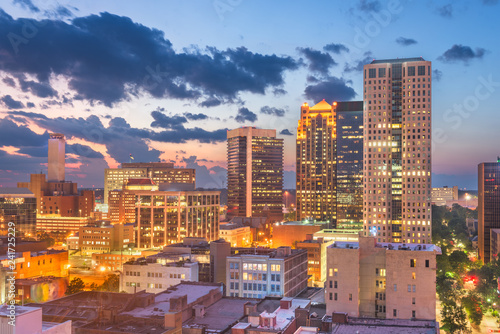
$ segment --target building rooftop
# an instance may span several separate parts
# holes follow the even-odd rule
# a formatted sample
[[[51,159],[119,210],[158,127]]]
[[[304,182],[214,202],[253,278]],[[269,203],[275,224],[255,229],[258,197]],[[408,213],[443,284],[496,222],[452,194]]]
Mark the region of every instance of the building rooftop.
[[[233,323],[244,317],[244,305],[249,302],[254,301],[254,299],[230,298],[224,297],[207,308],[206,309],[204,317],[194,317],[183,324],[183,327],[204,326],[211,332],[221,332],[230,328]]]
[[[334,324],[332,327],[332,334],[347,334],[356,333],[363,334],[367,333],[394,334],[435,334],[436,332],[437,325],[436,321],[428,320],[415,320],[393,319],[358,318],[349,318],[347,323],[343,324]]]
[[[27,306],[22,306],[16,305],[15,311],[17,316],[31,312],[33,312],[40,309],[39,307]],[[9,310],[7,305],[1,305],[0,308],[0,317],[8,317],[10,314],[10,310]]]
[[[0,187],[0,197],[3,197],[15,195],[25,195],[21,197],[34,197],[34,194],[27,188],[7,187]]]
[[[274,249],[264,248],[232,248],[239,251],[227,258],[247,257],[246,258],[250,257],[259,258],[271,258],[282,259],[302,253],[308,251],[304,249],[292,249],[289,247],[282,246]]]
[[[332,105],[331,105],[323,99],[323,100],[311,107],[310,108],[309,110],[312,111],[331,111],[332,109]]]
[[[235,223],[231,223],[232,222],[228,223],[220,223],[219,228],[219,230],[233,230],[235,229],[248,227],[249,226],[244,226],[241,224]]]
[[[299,308],[306,308],[310,305],[310,301],[307,299],[298,299],[296,298],[291,300],[291,305],[289,308],[285,308],[279,307],[272,312],[263,311],[260,315],[262,317],[267,318],[272,318],[276,317],[276,325],[274,329],[284,329],[290,322],[295,316],[295,309]],[[267,327],[260,326],[257,328],[265,328]],[[286,298],[281,299],[286,301]]]
[[[122,313],[124,314],[128,314],[135,317],[163,317],[165,313],[170,310],[170,299],[180,297],[187,295],[187,304],[193,303],[198,299],[208,294],[215,289],[223,289],[219,284],[215,284],[195,282],[197,284],[190,284],[185,282],[179,284],[159,293],[155,297],[155,302],[147,307],[139,307],[127,312]]]
[[[406,58],[388,59],[374,60],[369,64],[391,63],[392,64],[396,63],[400,63],[418,61],[426,61],[421,57],[413,57],[411,58]]]
[[[406,250],[415,251],[426,251],[431,252],[435,251],[441,254],[441,250],[438,246],[431,244],[424,244],[402,243],[381,243],[377,242],[375,246],[377,248],[385,248],[389,250],[397,250],[402,251]],[[336,241],[331,245],[327,247],[332,248],[357,249],[359,248],[359,242],[354,242]]]

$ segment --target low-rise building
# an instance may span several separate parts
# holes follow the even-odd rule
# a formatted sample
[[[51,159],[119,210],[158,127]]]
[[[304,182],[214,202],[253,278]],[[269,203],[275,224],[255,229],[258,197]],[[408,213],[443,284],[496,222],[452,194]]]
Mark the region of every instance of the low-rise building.
[[[251,245],[253,241],[252,233],[250,226],[244,226],[239,224],[233,223],[221,223],[219,227],[219,233],[220,237],[230,243],[232,247],[247,247]]]
[[[305,236],[308,234],[312,234],[326,228],[330,227],[328,222],[291,221],[291,222],[278,223],[274,224],[273,228],[272,247],[278,248],[276,247],[289,246],[295,248],[297,242],[303,241]]]
[[[78,232],[80,228],[85,226],[89,224],[89,217],[59,217],[55,216],[45,217],[38,216],[36,220],[36,231],[54,232],[58,232],[67,234],[74,233]]]
[[[15,277],[17,279],[28,278],[42,276],[48,276],[63,277],[68,275],[68,270],[69,266],[68,261],[68,252],[64,250],[46,250],[44,251],[15,253]],[[12,255],[2,255],[0,259],[1,266],[8,268],[12,257]]]
[[[266,254],[252,254],[238,253],[226,258],[226,295],[229,296],[248,298],[262,298],[266,296],[289,297],[294,297],[307,287],[307,251],[303,250],[292,249],[289,247],[280,247],[276,249],[266,249]]]
[[[161,261],[162,258],[157,256],[140,259],[133,262],[124,263],[123,268],[122,275],[120,275],[120,290],[129,293],[134,293],[138,291],[144,290],[149,293],[158,293],[165,290],[174,285],[180,284],[183,281],[198,281],[198,263],[187,260],[183,260],[176,262],[171,262]]]
[[[160,251],[151,249],[139,250],[131,248],[127,249],[105,253],[92,253],[92,269],[98,269],[102,271],[108,270],[109,271],[122,270],[123,264],[129,261],[134,261],[142,257],[145,257],[156,254]]]
[[[454,186],[450,188],[451,187],[443,186],[445,187],[440,187],[432,188],[431,197],[431,201],[434,205],[441,206],[446,205],[448,201],[449,202],[458,200],[458,186]]]
[[[327,265],[328,275],[325,287],[325,299],[327,307],[327,314],[334,312],[344,312],[353,317],[385,318],[390,319],[429,319],[434,320],[436,316],[436,255],[441,255],[441,249],[435,245],[425,244],[377,243],[374,237],[360,237],[359,242],[335,242],[327,248]]]
[[[5,334],[22,334],[26,333],[53,334],[72,334],[72,320],[67,320],[61,323],[57,322],[42,321],[42,307],[23,306],[17,305],[14,310],[14,316],[12,306],[6,305],[2,305],[0,308],[0,333]]]
[[[324,283],[326,279],[326,257],[327,259],[326,251],[327,247],[334,241],[325,241],[323,238],[313,239],[312,235],[308,234],[306,240],[297,243],[297,249],[304,249],[307,251],[308,281],[309,286],[323,287]]]
[[[90,226],[84,226],[79,229],[79,246],[81,251],[81,255],[88,256],[94,253],[104,253],[126,249],[128,249],[135,241],[134,224],[117,224],[113,225],[107,224],[106,225]]]

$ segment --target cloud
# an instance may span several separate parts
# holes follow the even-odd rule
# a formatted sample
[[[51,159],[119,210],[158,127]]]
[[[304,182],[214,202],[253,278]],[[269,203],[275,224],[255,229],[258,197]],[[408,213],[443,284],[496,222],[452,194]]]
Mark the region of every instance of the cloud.
[[[222,101],[216,98],[209,98],[203,101],[199,104],[202,107],[213,107],[221,105]]]
[[[243,47],[221,50],[211,47],[205,49],[177,52],[162,31],[133,22],[130,18],[106,13],[74,18],[68,22],[48,18],[42,22],[32,19],[14,19],[2,10],[0,16],[0,35],[8,37],[0,40],[0,69],[15,76],[25,75],[35,77],[37,81],[25,82],[25,87],[39,96],[46,95],[56,96],[57,92],[50,86],[53,76],[60,76],[68,80],[69,87],[76,92],[77,99],[100,103],[110,107],[117,103],[145,93],[156,98],[165,98],[195,100],[203,99],[206,105],[213,104],[216,99],[227,102],[236,99],[240,93],[265,94],[266,90],[283,86],[285,72],[298,69],[300,64],[291,57],[254,53]],[[37,28],[37,36],[27,41],[13,32],[20,32],[26,24]],[[37,85],[45,86],[44,94]]]
[[[327,75],[329,71],[330,67],[337,65],[337,64],[331,56],[330,54],[309,48],[297,48],[300,53],[308,60],[309,64],[308,68],[311,71]]]
[[[247,121],[252,122],[252,123],[256,121],[257,121],[257,115],[251,111],[247,108],[245,107],[243,107],[238,110],[238,113],[235,119],[238,123],[243,123]]]
[[[324,49],[322,50],[327,51],[335,54],[339,54],[342,52],[349,52],[349,48],[344,45],[339,43],[340,44],[330,43],[332,44],[328,44],[322,48]]]
[[[200,120],[204,120],[210,118],[206,115],[201,113],[195,114],[190,113],[188,112],[189,113],[184,113],[184,115],[188,120],[195,121]]]
[[[13,0],[14,5],[15,4],[18,4],[25,9],[27,9],[31,11],[32,12],[36,12],[36,13],[40,12],[40,9],[36,6],[33,4],[32,0]]]
[[[204,165],[201,165],[197,162],[207,160],[205,159],[198,159],[197,156],[191,156],[188,158],[183,158],[182,161],[186,164],[186,168],[194,168],[196,171],[196,188],[224,188],[226,184],[227,174],[227,170],[220,166],[216,166],[209,168]]]
[[[458,44],[455,44],[449,49],[444,52],[438,59],[446,63],[462,62],[467,65],[469,61],[476,58],[481,59],[487,51],[482,48],[478,48],[474,51],[471,47]]]
[[[45,98],[50,97],[57,97],[58,95],[57,91],[51,87],[49,83],[47,82],[36,82],[31,80],[27,81],[23,79],[19,79],[19,83],[22,91],[24,92],[28,92],[29,91],[35,95],[39,97]]]
[[[161,128],[168,129],[184,129],[183,123],[187,123],[187,118],[183,116],[176,115],[172,116],[168,116],[161,112],[157,110],[151,112],[151,116],[152,116],[154,120],[151,124],[151,127]]]
[[[324,80],[306,87],[304,93],[305,97],[312,100],[316,103],[324,99],[328,101],[347,101],[353,99],[357,95],[353,88],[349,87],[347,84],[352,82],[346,80],[342,78],[338,78],[334,76],[330,76]]]
[[[11,115],[19,116],[23,116],[27,118],[33,118],[44,119],[48,119],[48,117],[43,114],[39,113],[35,113],[22,111],[9,111],[8,114]]]
[[[371,0],[373,1],[367,0],[360,0],[357,6],[359,10],[363,11],[364,12],[377,12],[381,10],[382,5],[381,5],[380,1],[376,0]]]
[[[356,61],[353,65],[345,64],[344,71],[348,73],[353,72],[359,72],[363,71],[363,69],[364,65],[368,64],[373,60],[373,56],[371,52],[365,52],[364,54],[364,58]]]
[[[453,15],[453,6],[450,4],[449,4],[437,8],[437,11],[440,16],[447,18],[451,18]]]
[[[400,37],[396,39],[396,43],[403,46],[409,46],[415,44],[417,44],[417,42],[416,40],[411,38]]]
[[[260,113],[271,115],[279,117],[283,117],[284,116],[286,111],[284,108],[280,108],[265,106],[264,106],[260,109]]]
[[[437,69],[434,69],[432,73],[433,73],[432,79],[436,81],[440,81],[442,77],[443,73],[443,72]]]
[[[66,145],[66,154],[71,153],[91,159],[101,159],[105,157],[101,153],[96,151],[89,146],[76,143],[70,145]]]
[[[16,85],[16,84],[13,78],[11,77],[6,77],[1,80],[6,84],[11,87],[15,87]]]
[[[20,101],[15,100],[10,96],[12,95],[5,95],[0,99],[8,109],[21,109],[25,107],[23,103]]]
[[[292,136],[295,134],[291,133],[288,129],[285,129],[281,130],[279,134],[282,135]]]
[[[0,120],[0,142],[2,146],[12,146],[16,147],[31,146],[39,147],[45,145],[49,138],[49,134],[46,132],[40,136],[31,130],[25,125],[18,125],[14,122],[8,118],[4,118]]]
[[[286,90],[280,88],[276,88],[273,90],[273,94],[276,96],[282,96],[286,94],[287,93]]]

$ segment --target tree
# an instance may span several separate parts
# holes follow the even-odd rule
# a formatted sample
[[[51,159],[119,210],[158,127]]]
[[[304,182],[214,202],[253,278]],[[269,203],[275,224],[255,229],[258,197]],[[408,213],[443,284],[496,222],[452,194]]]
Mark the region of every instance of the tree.
[[[470,294],[463,298],[462,299],[462,304],[465,309],[467,312],[470,321],[472,325],[478,326],[480,325],[483,317],[483,312],[481,303],[479,298],[477,294],[473,293],[470,293]]]
[[[461,276],[465,273],[467,268],[470,264],[470,261],[466,253],[462,251],[456,250],[455,250],[448,256],[449,263],[456,273],[460,275]]]
[[[467,317],[465,312],[463,306],[458,304],[455,301],[451,300],[442,304],[442,309],[441,313],[443,326],[440,328],[451,334],[459,333],[464,334],[469,334],[472,332],[468,326]]]
[[[119,285],[120,279],[119,281],[119,276],[115,274],[111,274],[110,276],[109,274],[103,284],[99,287],[99,290],[113,292],[118,292],[119,290]]]
[[[84,287],[85,289],[85,284],[81,278],[76,277],[71,280],[66,291],[66,295],[70,295],[75,293],[83,291]]]

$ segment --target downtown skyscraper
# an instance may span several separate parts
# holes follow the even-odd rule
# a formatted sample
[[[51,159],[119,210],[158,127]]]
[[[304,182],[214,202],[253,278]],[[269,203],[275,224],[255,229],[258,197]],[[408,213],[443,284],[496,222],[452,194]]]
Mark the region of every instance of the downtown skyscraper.
[[[312,219],[323,221],[329,221],[333,227],[358,227],[362,222],[362,164],[363,116],[362,101],[329,103],[324,100],[311,107],[305,102],[301,107],[301,115],[298,123],[296,152],[297,192],[297,220]]]
[[[254,127],[242,127],[227,132],[228,189],[228,215],[232,217],[236,216],[243,217],[260,217],[267,216],[274,220],[282,220],[283,216],[283,139],[276,138],[276,130],[266,129],[258,129]]]
[[[485,263],[490,262],[492,258],[498,256],[498,254],[491,254],[491,229],[500,229],[500,158],[497,162],[489,162],[478,164],[478,239],[479,257]]]
[[[364,164],[363,234],[375,236],[379,242],[431,243],[431,123],[432,73],[431,62],[420,58],[407,58],[403,59],[375,60],[364,67],[363,75],[364,113],[364,141],[363,158]]]

